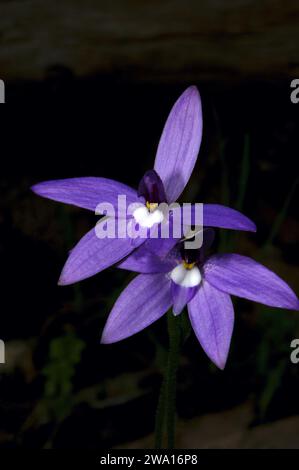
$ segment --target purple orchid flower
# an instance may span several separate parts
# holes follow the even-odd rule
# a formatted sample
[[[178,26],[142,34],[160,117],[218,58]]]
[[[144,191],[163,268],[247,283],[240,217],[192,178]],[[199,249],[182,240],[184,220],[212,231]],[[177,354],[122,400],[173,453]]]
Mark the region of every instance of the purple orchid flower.
[[[158,204],[164,202],[171,204],[180,196],[188,181],[195,165],[200,146],[202,135],[202,113],[200,96],[196,87],[191,86],[182,94],[174,105],[166,122],[159,144],[153,170],[147,171],[140,183],[137,191],[123,184],[110,179],[95,177],[83,177],[42,182],[33,186],[32,190],[37,194],[43,197],[64,203],[75,205],[95,212],[100,204],[109,204],[112,209],[110,213],[107,209],[97,213],[115,217],[116,224],[120,220],[117,215],[118,199],[120,195],[126,196],[127,204],[142,203],[140,207],[130,216],[125,216],[125,220],[129,222],[133,219],[135,223],[147,229],[160,224],[164,215],[159,211]],[[124,237],[106,238],[99,238],[94,227],[79,242],[71,251],[60,277],[59,284],[66,285],[74,283],[89,277],[121,261],[146,241],[145,237],[134,239],[128,235]],[[253,222],[239,212],[224,206],[213,204],[203,204],[203,224],[207,226],[238,230],[256,231],[256,227]]]
[[[286,283],[273,272],[250,258],[236,254],[225,254],[206,256],[207,249],[211,244],[214,234],[207,228],[204,232],[204,244],[200,250],[189,250],[174,248],[170,256],[162,259],[157,255],[153,256],[149,253],[139,259],[134,258],[134,271],[141,273],[124,290],[116,302],[109,316],[102,335],[101,343],[113,343],[124,339],[142,330],[164,315],[171,307],[174,315],[179,315],[187,304],[192,327],[203,349],[212,362],[221,369],[225,367],[230,345],[234,322],[234,312],[231,295],[249,299],[269,306],[295,310],[299,310],[299,301],[296,295]]]

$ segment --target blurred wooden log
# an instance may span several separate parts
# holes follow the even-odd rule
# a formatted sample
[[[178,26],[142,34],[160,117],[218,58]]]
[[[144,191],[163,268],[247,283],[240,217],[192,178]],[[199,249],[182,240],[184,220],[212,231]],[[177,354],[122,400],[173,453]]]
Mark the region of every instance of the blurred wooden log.
[[[253,417],[252,406],[248,403],[226,411],[208,414],[185,422],[179,421],[178,431],[177,448],[188,449],[298,449],[299,416],[286,418],[267,424],[254,427],[249,427]],[[129,448],[133,449],[142,448],[152,448],[155,436],[150,435],[136,441],[120,445],[119,448]]]
[[[55,65],[62,65],[72,70],[76,75],[83,76],[99,73],[104,74],[114,74],[123,78],[157,81],[248,79],[291,77],[299,76],[299,60],[297,46],[299,39],[299,3],[289,0],[194,0],[186,2],[179,0],[150,0],[116,0],[112,1],[80,0],[41,1],[35,0],[0,0],[0,77],[5,80],[28,79],[43,79],[46,69]]]

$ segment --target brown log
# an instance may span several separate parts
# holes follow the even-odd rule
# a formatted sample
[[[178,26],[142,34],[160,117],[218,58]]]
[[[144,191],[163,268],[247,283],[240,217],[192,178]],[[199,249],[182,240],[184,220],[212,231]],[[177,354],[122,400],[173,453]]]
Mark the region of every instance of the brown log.
[[[190,80],[261,79],[299,76],[299,58],[298,54],[299,32],[299,3],[292,0],[168,0],[116,0],[112,1],[86,0],[41,0],[0,0],[0,78],[5,80],[28,79],[42,79],[50,66],[61,65],[67,67],[79,76],[98,74],[114,74],[136,80],[166,81]]]

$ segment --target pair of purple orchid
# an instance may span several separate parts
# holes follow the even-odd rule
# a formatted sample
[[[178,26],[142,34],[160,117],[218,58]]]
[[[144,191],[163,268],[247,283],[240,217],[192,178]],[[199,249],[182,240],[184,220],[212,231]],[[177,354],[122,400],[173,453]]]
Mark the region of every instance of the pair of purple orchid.
[[[236,230],[256,231],[255,223],[236,210],[218,204],[203,204],[203,246],[196,250],[185,250],[183,241],[173,239],[132,238],[128,235],[121,238],[98,238],[94,228],[85,235],[70,253],[59,280],[59,285],[68,285],[89,277],[117,263],[119,268],[130,270],[139,274],[126,288],[115,303],[103,331],[102,343],[113,343],[126,338],[140,331],[161,317],[172,307],[174,315],[180,314],[186,305],[193,329],[202,347],[210,359],[221,369],[225,368],[234,322],[234,312],[230,294],[275,307],[299,310],[299,301],[296,295],[286,283],[275,274],[250,258],[234,254],[207,256],[207,251],[213,240],[213,227]],[[117,210],[118,195],[125,195],[129,204],[138,203],[138,208],[127,220],[148,229],[161,224],[164,216],[159,209],[160,202],[170,204],[177,200],[187,184],[197,159],[202,137],[202,113],[200,96],[196,87],[191,86],[181,95],[173,107],[167,120],[159,144],[153,170],[148,171],[141,180],[137,191],[121,183],[109,179],[93,177],[75,178],[43,182],[32,187],[33,191],[43,197],[95,211],[100,203],[108,203]],[[105,211],[106,216],[113,216]]]

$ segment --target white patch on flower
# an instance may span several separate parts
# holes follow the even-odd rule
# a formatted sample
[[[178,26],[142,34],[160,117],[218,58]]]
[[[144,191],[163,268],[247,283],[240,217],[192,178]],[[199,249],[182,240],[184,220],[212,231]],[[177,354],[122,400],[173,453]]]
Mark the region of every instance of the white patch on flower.
[[[192,267],[191,269],[185,268],[183,264],[180,264],[174,268],[169,274],[170,277],[173,282],[181,286],[182,287],[193,287],[197,286],[201,283],[202,277],[199,268],[196,266]]]
[[[133,216],[135,220],[141,227],[146,228],[151,228],[156,224],[158,224],[162,222],[164,218],[162,211],[158,209],[152,212],[151,212],[144,206],[138,208],[133,212]]]

